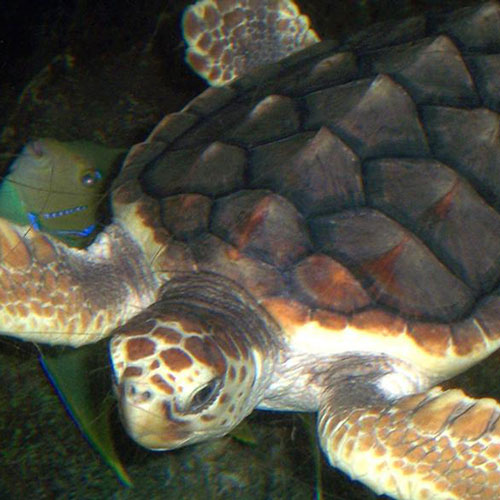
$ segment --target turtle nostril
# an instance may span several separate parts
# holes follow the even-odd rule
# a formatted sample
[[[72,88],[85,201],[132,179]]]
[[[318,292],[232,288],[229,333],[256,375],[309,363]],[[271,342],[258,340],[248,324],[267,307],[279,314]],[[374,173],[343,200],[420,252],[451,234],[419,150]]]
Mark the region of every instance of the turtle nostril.
[[[125,394],[129,401],[135,404],[139,404],[151,400],[153,396],[152,392],[150,390],[146,390],[142,391],[138,389],[136,385],[129,382],[126,383],[122,394]]]

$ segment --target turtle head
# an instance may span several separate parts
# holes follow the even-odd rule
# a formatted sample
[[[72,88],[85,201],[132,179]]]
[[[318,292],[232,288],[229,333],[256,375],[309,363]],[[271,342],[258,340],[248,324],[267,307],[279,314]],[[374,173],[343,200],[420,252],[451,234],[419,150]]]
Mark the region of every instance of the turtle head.
[[[242,341],[238,344],[233,332],[221,331],[221,325],[214,321],[210,323],[195,316],[175,313],[149,315],[144,312],[119,329],[109,345],[114,373],[115,392],[118,398],[122,420],[130,436],[144,447],[156,450],[167,450],[225,435],[256,407],[255,386],[258,370],[258,360]]]

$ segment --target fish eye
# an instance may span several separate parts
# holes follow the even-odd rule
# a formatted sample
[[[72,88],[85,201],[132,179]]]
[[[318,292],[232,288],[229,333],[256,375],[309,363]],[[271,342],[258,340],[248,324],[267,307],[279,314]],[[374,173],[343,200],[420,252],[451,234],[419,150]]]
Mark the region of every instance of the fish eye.
[[[220,383],[221,379],[217,377],[213,379],[198,390],[194,394],[189,405],[188,410],[190,412],[198,411],[203,407],[207,405],[210,401],[217,393],[220,387]]]
[[[91,170],[93,171],[86,172],[81,178],[81,182],[84,186],[88,187],[92,187],[103,178],[99,170]]]

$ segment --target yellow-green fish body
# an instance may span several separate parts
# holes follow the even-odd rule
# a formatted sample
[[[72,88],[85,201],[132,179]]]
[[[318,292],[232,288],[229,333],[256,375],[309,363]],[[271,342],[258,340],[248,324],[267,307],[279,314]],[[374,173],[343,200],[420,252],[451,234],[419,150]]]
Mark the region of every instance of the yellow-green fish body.
[[[98,218],[98,209],[101,204],[105,190],[118,159],[125,151],[105,147],[85,141],[61,142],[54,139],[42,138],[28,143],[10,167],[10,171],[0,187],[0,216],[22,225],[30,225],[36,230],[47,232],[57,237],[69,245],[80,247],[86,246],[92,239],[95,234]]]

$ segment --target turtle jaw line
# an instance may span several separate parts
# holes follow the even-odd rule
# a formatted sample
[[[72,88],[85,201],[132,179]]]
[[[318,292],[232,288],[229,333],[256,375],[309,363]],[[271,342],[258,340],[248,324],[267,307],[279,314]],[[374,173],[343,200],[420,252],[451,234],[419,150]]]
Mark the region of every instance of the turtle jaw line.
[[[217,429],[217,432],[209,430],[174,430],[176,431],[168,430],[164,432],[145,432],[141,434],[137,433],[133,434],[133,439],[143,447],[153,451],[172,451],[186,446],[217,439],[229,433],[236,426],[222,426]]]
[[[229,433],[235,427],[231,426],[226,428],[220,428],[221,432],[193,431],[175,431],[175,439],[172,438],[172,433],[168,431],[163,433],[159,432],[145,432],[142,434],[135,433],[132,438],[141,446],[152,451],[158,452],[175,450],[186,446],[217,439]],[[168,435],[168,441],[166,437]]]
[[[189,430],[183,430],[174,428],[170,428],[166,424],[164,429],[152,431],[147,428],[134,426],[133,430],[126,422],[126,419],[123,419],[124,424],[128,434],[132,437],[134,441],[144,448],[155,451],[167,451],[180,448],[190,443],[192,434]]]
[[[118,400],[119,414],[124,427],[131,438],[142,447],[156,451],[163,451],[172,450],[184,446],[189,440],[191,433],[186,427],[187,423],[169,418],[165,419],[165,412],[161,410],[162,407],[167,409],[166,414],[171,418],[171,414],[168,402],[162,402],[163,398],[160,396],[152,396],[150,401],[146,401],[141,403],[132,401],[125,396],[126,390],[126,383],[114,384],[113,387]]]
[[[119,401],[119,413],[124,426],[129,436],[141,446],[154,451],[165,451],[177,449],[189,445],[222,437],[232,430],[253,408],[228,424],[220,423],[224,414],[217,417],[208,424],[212,427],[205,427],[202,416],[206,413],[202,411],[195,414],[182,414],[178,416],[178,412],[172,412],[172,406],[176,406],[175,402],[161,394],[155,394],[145,402],[134,402],[125,397],[126,389],[126,383],[112,384]]]

